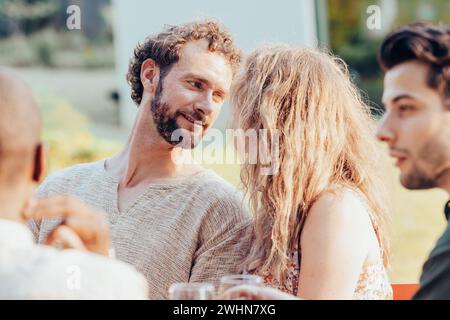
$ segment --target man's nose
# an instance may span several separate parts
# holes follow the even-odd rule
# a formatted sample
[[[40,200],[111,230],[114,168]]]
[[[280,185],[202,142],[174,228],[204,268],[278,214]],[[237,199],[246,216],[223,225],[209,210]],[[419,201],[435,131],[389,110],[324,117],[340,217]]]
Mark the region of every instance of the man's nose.
[[[376,137],[381,141],[386,143],[390,146],[392,146],[395,140],[395,133],[392,127],[391,119],[387,116],[383,116],[380,120],[376,131]]]
[[[213,99],[213,95],[212,92],[206,91],[197,102],[195,105],[195,110],[206,116],[210,115],[214,110],[215,106]]]

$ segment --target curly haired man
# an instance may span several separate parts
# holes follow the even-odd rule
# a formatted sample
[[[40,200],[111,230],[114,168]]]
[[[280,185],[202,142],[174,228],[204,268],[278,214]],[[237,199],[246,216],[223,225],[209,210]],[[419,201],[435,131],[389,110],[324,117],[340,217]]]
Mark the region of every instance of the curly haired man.
[[[76,195],[89,204],[107,213],[110,226],[113,246],[117,258],[133,265],[146,276],[150,290],[149,295],[151,299],[166,299],[169,286],[176,282],[215,282],[223,275],[237,273],[241,259],[247,254],[248,246],[247,236],[251,227],[251,219],[240,192],[211,171],[194,164],[175,160],[182,156],[183,150],[194,147],[217,118],[229,91],[232,80],[240,61],[240,53],[235,47],[229,32],[218,22],[208,20],[167,27],[160,33],[149,37],[135,49],[127,77],[131,90],[131,96],[139,109],[128,142],[122,152],[110,158],[97,162],[77,165],[51,175],[43,182],[38,191],[39,198],[51,194],[65,194]],[[38,242],[43,242],[48,233],[60,223],[59,218],[30,223]]]

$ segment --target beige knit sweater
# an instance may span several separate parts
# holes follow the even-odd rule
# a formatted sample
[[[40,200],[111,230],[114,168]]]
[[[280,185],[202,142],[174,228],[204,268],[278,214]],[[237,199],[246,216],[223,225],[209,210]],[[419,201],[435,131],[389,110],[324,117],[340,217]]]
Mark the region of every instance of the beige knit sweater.
[[[58,194],[66,194],[79,197],[88,204],[106,212],[110,225],[113,248],[117,258],[133,265],[146,277],[149,287],[149,298],[154,299],[167,299],[169,286],[176,282],[208,282],[217,283],[221,276],[239,272],[239,265],[248,252],[250,244],[252,226],[250,214],[239,191],[213,172],[205,169],[194,175],[177,179],[165,184],[150,184],[146,190],[125,213],[117,210],[117,192],[118,180],[107,173],[104,168],[104,160],[98,162],[76,165],[51,175],[42,183],[37,192],[39,197]],[[43,242],[48,234],[60,221],[58,218],[28,223],[37,242]]]

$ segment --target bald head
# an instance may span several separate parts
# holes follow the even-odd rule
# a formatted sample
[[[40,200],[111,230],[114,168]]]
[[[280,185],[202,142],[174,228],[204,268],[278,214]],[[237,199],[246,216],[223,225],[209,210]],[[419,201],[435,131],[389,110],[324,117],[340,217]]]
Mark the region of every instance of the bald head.
[[[41,125],[39,112],[29,87],[22,81],[10,70],[6,68],[0,67],[0,182],[7,177],[21,176],[25,168],[32,167],[35,150],[40,141],[40,135]]]

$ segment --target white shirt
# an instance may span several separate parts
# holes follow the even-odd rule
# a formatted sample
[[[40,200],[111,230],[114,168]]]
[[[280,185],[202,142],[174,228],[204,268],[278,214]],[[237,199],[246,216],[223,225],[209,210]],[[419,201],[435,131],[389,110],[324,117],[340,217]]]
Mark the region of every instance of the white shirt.
[[[98,255],[74,250],[58,250],[48,246],[35,245],[32,234],[26,226],[13,221],[0,219],[0,299],[146,299],[148,295],[148,288],[145,278],[131,266],[125,263]]]

